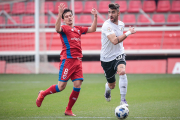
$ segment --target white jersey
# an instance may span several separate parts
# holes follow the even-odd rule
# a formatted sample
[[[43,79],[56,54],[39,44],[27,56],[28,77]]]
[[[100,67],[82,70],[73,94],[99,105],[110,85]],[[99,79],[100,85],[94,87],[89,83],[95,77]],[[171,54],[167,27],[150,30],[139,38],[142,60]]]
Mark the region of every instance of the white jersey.
[[[110,21],[110,19],[109,19],[105,21],[102,27],[101,32],[101,45],[102,43],[101,49],[100,60],[104,62],[108,62],[113,60],[118,56],[124,53],[124,51],[123,42],[120,43],[115,45],[107,38],[108,35],[113,34],[114,34],[114,32],[117,37],[123,35],[124,25],[124,23],[123,22],[118,20],[118,25],[115,24]]]

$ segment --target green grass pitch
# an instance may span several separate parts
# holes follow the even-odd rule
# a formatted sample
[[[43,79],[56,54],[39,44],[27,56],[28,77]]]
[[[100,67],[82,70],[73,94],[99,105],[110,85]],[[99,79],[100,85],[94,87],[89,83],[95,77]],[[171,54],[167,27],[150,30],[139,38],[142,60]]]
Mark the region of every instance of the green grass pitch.
[[[112,95],[111,101],[107,102],[104,97],[104,93],[106,80],[103,74],[84,74],[84,80],[79,97],[77,101],[72,110],[78,116],[74,117],[64,116],[64,112],[66,107],[68,103],[69,96],[72,90],[73,86],[71,80],[69,80],[66,88],[64,91],[46,96],[40,108],[37,107],[35,102],[38,94],[39,90],[44,90],[48,88],[53,84],[57,84],[58,80],[58,74],[42,74],[36,75],[32,74],[28,75],[10,75],[0,74],[0,119],[17,120],[36,120],[34,119],[43,120],[81,120],[117,120],[114,114],[114,108],[120,104],[120,94],[118,85],[119,81],[118,79],[118,75],[116,75],[117,82],[116,87],[112,92],[111,97]],[[126,98],[128,102],[130,112],[127,120],[139,120],[137,119],[146,120],[174,120],[180,119],[180,75],[160,74],[128,74],[128,90]]]

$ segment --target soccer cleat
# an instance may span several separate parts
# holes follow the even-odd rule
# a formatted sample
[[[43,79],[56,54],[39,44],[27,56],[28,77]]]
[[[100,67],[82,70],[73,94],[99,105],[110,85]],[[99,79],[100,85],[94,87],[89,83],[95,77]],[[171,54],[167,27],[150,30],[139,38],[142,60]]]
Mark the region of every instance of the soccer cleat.
[[[129,106],[127,103],[126,99],[122,100],[121,99],[120,105],[123,105],[127,107]]]
[[[39,90],[38,97],[36,100],[36,103],[37,107],[40,107],[42,103],[43,99],[44,101],[44,96],[42,94],[43,90],[41,90],[40,92]]]
[[[76,116],[76,115],[72,113],[72,110],[66,110],[64,114],[68,116]]]
[[[111,98],[111,92],[106,92],[106,90],[104,95],[107,102],[110,102]]]

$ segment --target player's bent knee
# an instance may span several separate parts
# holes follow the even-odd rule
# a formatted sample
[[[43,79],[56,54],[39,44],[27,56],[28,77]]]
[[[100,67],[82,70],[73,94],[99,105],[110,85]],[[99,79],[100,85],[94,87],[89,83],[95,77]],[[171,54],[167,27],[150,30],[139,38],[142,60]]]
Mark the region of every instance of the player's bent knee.
[[[115,87],[115,84],[109,84],[109,88],[112,89],[116,88]]]
[[[126,74],[125,70],[124,70],[120,72],[120,75],[122,75]]]

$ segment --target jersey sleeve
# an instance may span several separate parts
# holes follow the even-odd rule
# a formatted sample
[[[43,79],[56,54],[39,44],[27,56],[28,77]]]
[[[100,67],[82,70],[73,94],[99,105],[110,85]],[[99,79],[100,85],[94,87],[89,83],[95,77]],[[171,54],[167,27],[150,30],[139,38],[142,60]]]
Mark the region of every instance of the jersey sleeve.
[[[81,34],[86,34],[88,30],[88,27],[81,27],[80,30],[81,28],[80,32],[81,30]]]
[[[111,25],[107,23],[104,23],[102,27],[102,33],[103,33],[107,36],[111,34],[112,34],[116,33],[114,32]]]

